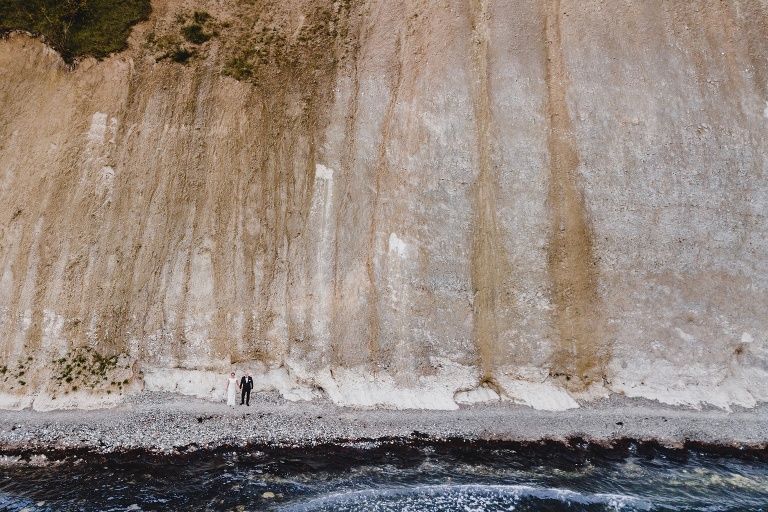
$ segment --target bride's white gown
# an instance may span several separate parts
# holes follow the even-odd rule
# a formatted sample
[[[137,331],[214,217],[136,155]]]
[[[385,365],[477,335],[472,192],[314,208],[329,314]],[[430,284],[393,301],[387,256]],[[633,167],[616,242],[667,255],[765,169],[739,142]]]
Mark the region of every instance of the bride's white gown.
[[[227,400],[227,405],[231,406],[235,405],[236,396],[237,384],[236,378],[228,377]]]

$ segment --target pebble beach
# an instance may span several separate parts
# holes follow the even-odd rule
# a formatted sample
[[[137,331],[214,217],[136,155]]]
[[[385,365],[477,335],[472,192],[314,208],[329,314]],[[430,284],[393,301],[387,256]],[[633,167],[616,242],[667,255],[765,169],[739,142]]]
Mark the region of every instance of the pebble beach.
[[[343,408],[326,401],[288,402],[276,393],[259,393],[252,397],[250,406],[229,407],[223,403],[170,393],[143,392],[130,397],[121,405],[109,409],[38,412],[30,409],[0,412],[0,453],[8,460],[21,457],[50,456],[58,453],[107,454],[136,450],[159,455],[169,455],[231,447],[265,446],[308,447],[322,445],[418,440],[429,442],[452,440],[568,443],[575,439],[599,445],[609,445],[621,440],[653,442],[673,449],[690,443],[735,449],[765,451],[768,439],[768,408],[764,405],[748,410],[692,409],[668,406],[643,399],[632,399],[617,395],[583,404],[580,408],[558,412],[538,411],[525,406],[508,403],[466,406],[454,411],[396,410]]]

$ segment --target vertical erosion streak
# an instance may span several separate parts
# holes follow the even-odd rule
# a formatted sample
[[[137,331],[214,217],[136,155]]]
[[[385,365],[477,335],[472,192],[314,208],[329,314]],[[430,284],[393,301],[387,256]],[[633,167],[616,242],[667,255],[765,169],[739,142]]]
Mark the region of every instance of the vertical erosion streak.
[[[347,341],[350,337],[346,330],[348,322],[340,321],[346,314],[342,301],[346,290],[345,283],[339,268],[344,253],[349,250],[349,246],[343,245],[344,239],[346,212],[351,209],[352,180],[347,177],[352,175],[355,168],[355,156],[357,149],[357,141],[355,131],[355,122],[358,116],[358,108],[360,92],[360,65],[357,55],[353,55],[351,78],[352,84],[347,106],[348,114],[345,121],[344,138],[348,142],[345,146],[340,165],[342,172],[340,183],[342,188],[339,195],[336,219],[333,260],[335,265],[334,272],[334,297],[332,305],[332,331],[331,336],[334,341],[331,346],[331,359],[330,363],[332,367],[344,366],[352,350]],[[378,329],[378,319],[375,313],[375,282],[372,278],[373,272],[369,263],[367,268],[370,287],[370,313],[368,323],[371,332],[362,334],[364,338],[369,340],[369,353],[364,354],[368,362],[373,364],[371,355],[377,343]],[[370,263],[370,250],[369,249],[365,260]]]
[[[607,356],[603,338],[604,328],[597,287],[597,273],[594,263],[592,247],[592,235],[582,194],[576,184],[576,172],[579,162],[566,100],[566,74],[562,50],[560,0],[553,0],[547,3],[545,22],[547,113],[549,121],[548,146],[550,161],[550,184],[548,198],[552,221],[548,252],[548,267],[551,283],[551,294],[555,306],[556,328],[559,335],[559,345],[556,349],[550,374],[567,376],[568,388],[579,389],[601,379]]]
[[[474,294],[473,315],[473,339],[478,349],[482,374],[481,381],[493,380],[494,361],[501,359],[499,342],[500,328],[498,315],[505,276],[506,255],[500,238],[498,222],[496,216],[496,195],[497,179],[490,161],[489,136],[489,114],[488,53],[489,38],[487,20],[486,0],[471,0],[472,37],[471,41],[472,81],[472,96],[477,144],[478,171],[474,191],[474,215],[472,233],[472,277]]]
[[[371,292],[371,332],[369,342],[369,351],[374,374],[381,363],[388,365],[392,360],[391,340],[386,340],[386,346],[382,347],[379,303],[380,297],[377,284],[376,265],[376,257],[378,249],[379,213],[382,189],[382,180],[386,178],[388,170],[387,146],[391,140],[392,123],[403,82],[403,43],[402,38],[398,38],[396,49],[396,57],[397,65],[393,88],[382,128],[381,139],[379,143],[375,171],[375,193],[373,197],[372,216],[370,227],[368,256],[366,264]]]

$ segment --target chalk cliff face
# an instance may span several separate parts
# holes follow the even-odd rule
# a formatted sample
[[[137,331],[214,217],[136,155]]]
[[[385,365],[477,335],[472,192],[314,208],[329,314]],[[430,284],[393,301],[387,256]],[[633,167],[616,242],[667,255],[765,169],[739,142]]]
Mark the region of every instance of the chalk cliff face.
[[[255,373],[258,389],[277,389],[293,400],[325,393],[336,403],[448,409],[472,401],[514,400],[540,408],[574,408],[578,401],[616,392],[674,403],[752,406],[768,399],[768,8],[766,0],[616,0],[481,0],[205,1],[157,0],[150,20],[134,28],[129,50],[99,62],[87,60],[69,68],[39,40],[15,33],[0,45],[0,406],[45,408],[108,404],[142,387],[218,397],[230,368]],[[163,57],[163,44],[179,33],[179,18],[203,8],[214,17],[218,33],[183,64]],[[241,62],[251,66],[236,79],[221,72]]]

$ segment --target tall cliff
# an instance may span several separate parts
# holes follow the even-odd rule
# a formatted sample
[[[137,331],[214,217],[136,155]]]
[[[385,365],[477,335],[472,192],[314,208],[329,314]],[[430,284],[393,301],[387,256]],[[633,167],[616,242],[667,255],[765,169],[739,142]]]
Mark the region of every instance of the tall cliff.
[[[336,403],[449,409],[470,401],[514,400],[540,408],[574,408],[578,401],[617,392],[675,403],[752,406],[768,399],[768,8],[767,0],[338,0],[155,0],[150,19],[134,27],[127,50],[100,61],[85,59],[70,66],[39,40],[16,32],[0,43],[0,406],[45,408],[108,404],[142,387],[218,397],[229,369],[251,370],[259,389],[276,388],[294,400],[324,393]],[[204,38],[180,37],[189,19],[200,14]]]

